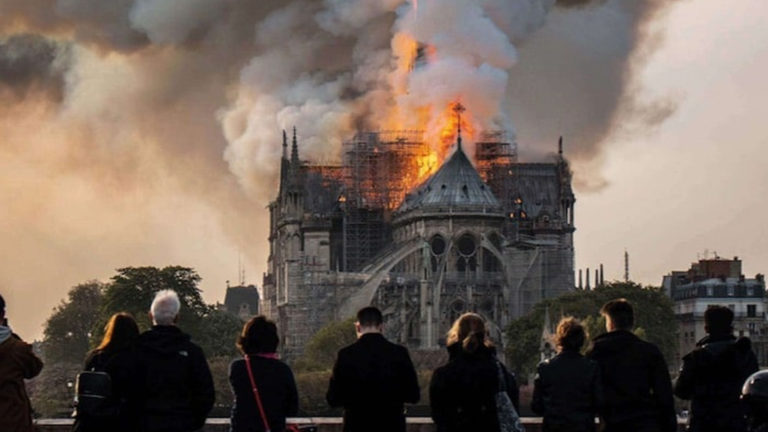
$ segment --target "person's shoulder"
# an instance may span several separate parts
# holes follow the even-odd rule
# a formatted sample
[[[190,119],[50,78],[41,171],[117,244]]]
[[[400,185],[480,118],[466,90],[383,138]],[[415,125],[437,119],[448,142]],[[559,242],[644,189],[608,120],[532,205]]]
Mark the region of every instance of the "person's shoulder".
[[[275,363],[275,368],[281,373],[285,375],[289,375],[287,374],[293,375],[293,372],[290,366],[285,362],[281,360],[277,359],[273,360]]]
[[[661,356],[662,354],[660,348],[655,344],[651,342],[642,339],[638,337],[635,343],[636,345],[641,346],[644,351],[652,355],[657,356],[655,355]]]
[[[5,343],[8,343],[10,350],[20,352],[33,351],[33,346],[22,339],[14,333],[8,339]]]
[[[356,340],[356,341],[339,349],[337,355],[339,357],[350,355],[360,349],[360,345],[359,340]]]
[[[186,344],[185,344],[190,356],[194,356],[200,358],[200,357],[205,358],[205,356],[204,352],[200,346],[190,340],[187,340]]]
[[[245,369],[246,365],[244,358],[234,359],[234,360],[230,362],[229,367],[229,376],[236,375],[245,373]]]

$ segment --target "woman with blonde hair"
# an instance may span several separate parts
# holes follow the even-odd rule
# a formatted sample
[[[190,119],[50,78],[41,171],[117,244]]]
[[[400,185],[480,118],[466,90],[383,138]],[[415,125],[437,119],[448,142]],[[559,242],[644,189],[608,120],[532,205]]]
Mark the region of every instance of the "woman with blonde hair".
[[[586,331],[580,322],[572,317],[564,317],[558,324],[554,341],[559,353],[553,358],[540,363],[534,383],[532,410],[543,417],[543,432],[595,432],[595,418],[602,403],[602,393],[599,368],[596,362],[585,358],[580,352],[587,338]]]
[[[135,345],[139,335],[139,328],[132,315],[125,313],[117,313],[112,315],[105,327],[105,334],[99,346],[88,353],[85,363],[85,371],[105,372],[109,375],[111,383],[111,396],[101,404],[97,413],[86,413],[76,408],[74,432],[107,431],[136,431],[138,426],[137,419],[140,391],[136,380],[138,367]]]
[[[434,371],[430,385],[430,401],[433,419],[439,432],[468,431],[499,431],[499,426],[496,407],[496,395],[503,387],[517,410],[518,408],[518,388],[514,377],[497,360],[495,347],[489,338],[484,319],[475,313],[465,313],[456,320],[447,335],[446,343],[449,356],[449,362]],[[499,368],[501,368],[504,382],[499,382]]]

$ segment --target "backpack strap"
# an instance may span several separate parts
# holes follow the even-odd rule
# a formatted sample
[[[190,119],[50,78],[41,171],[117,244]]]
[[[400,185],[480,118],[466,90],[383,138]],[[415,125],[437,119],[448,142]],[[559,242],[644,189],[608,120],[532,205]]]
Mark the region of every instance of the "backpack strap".
[[[252,371],[251,366],[249,355],[245,355],[244,357],[249,378],[255,400],[259,409],[261,417],[263,421],[266,432],[270,432],[270,428],[267,419],[261,400],[255,381]]]

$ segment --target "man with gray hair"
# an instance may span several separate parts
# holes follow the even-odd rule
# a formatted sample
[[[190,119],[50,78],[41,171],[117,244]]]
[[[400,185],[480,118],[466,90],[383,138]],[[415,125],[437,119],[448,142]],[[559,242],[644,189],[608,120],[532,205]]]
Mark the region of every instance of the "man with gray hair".
[[[208,364],[200,347],[190,341],[190,337],[179,329],[176,325],[181,305],[177,293],[171,290],[164,290],[157,293],[151,305],[149,316],[154,327],[140,335],[138,345],[143,381],[143,430],[150,432],[190,432],[202,429],[206,418],[214,403],[214,387]]]

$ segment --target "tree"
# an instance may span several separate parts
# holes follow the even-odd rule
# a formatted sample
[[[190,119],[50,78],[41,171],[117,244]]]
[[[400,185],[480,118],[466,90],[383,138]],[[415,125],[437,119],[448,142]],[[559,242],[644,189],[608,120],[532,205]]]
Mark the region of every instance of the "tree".
[[[201,325],[198,326],[195,342],[199,344],[204,351],[207,357],[220,357],[233,358],[238,355],[238,351],[236,347],[236,342],[244,323],[236,316],[214,307],[209,307],[207,312],[201,318]]]
[[[83,365],[81,358],[77,363],[67,362],[46,363],[41,373],[27,384],[27,388],[35,415],[44,418],[66,418],[71,416],[73,410],[74,388],[76,376],[82,369]]]
[[[677,324],[674,316],[672,300],[666,296],[661,288],[653,287],[643,287],[632,282],[612,282],[590,291],[578,291],[565,294],[556,298],[547,299],[537,304],[529,314],[513,321],[507,329],[507,340],[506,355],[511,368],[524,380],[534,372],[539,359],[539,350],[544,322],[545,311],[548,307],[551,317],[573,316],[582,320],[592,339],[605,332],[605,320],[598,312],[604,303],[617,298],[625,298],[632,304],[635,311],[635,334],[659,346],[667,361],[672,360],[676,352],[676,340]]]
[[[209,307],[203,302],[198,285],[201,279],[194,269],[180,266],[168,266],[161,269],[154,267],[128,267],[118,269],[116,275],[111,278],[111,282],[105,290],[104,300],[100,315],[101,327],[94,330],[94,335],[99,339],[103,334],[103,326],[114,313],[123,312],[128,312],[133,315],[142,330],[150,329],[151,325],[148,315],[152,300],[157,292],[167,289],[173,290],[178,294],[181,304],[181,309],[179,319],[179,326],[188,332],[193,334],[197,331],[201,317],[209,311]]]
[[[74,286],[68,293],[68,299],[55,308],[51,316],[46,321],[42,346],[43,354],[46,363],[56,363],[63,362],[81,364],[84,360],[86,353],[90,349],[89,340],[92,335],[92,331],[99,320],[98,315],[94,312],[99,310],[103,296],[104,285],[96,280]]]
[[[355,318],[350,318],[343,321],[338,321],[332,322],[322,328],[310,339],[305,347],[304,354],[294,365],[296,369],[309,371],[330,370],[334,364],[338,350],[353,343],[356,339],[356,335],[354,327]]]

